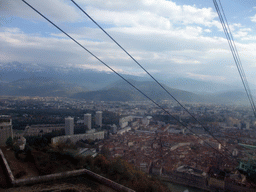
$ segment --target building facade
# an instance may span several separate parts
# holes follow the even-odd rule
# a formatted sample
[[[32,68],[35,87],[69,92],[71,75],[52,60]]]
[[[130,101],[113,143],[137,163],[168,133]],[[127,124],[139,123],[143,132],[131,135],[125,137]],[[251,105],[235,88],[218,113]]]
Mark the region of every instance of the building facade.
[[[51,139],[51,143],[54,144],[60,143],[64,143],[69,139],[72,143],[76,143],[78,141],[83,140],[87,140],[89,139],[94,140],[99,139],[97,140],[104,139],[104,131],[102,131],[100,132],[90,133],[84,134],[68,135],[55,137]]]
[[[95,124],[101,127],[102,127],[102,111],[97,111],[96,113],[95,120]]]
[[[90,131],[91,128],[91,114],[87,113],[88,114],[84,114],[84,126],[85,124]]]
[[[73,135],[74,133],[74,118],[70,117],[66,117],[68,118],[65,118],[65,135]]]
[[[37,124],[39,125],[34,125],[26,126],[25,129],[23,137],[24,136],[40,136],[44,134],[53,132],[54,131],[59,131],[65,129],[65,125],[63,124]],[[14,133],[14,136],[18,136],[20,135],[15,135]]]
[[[6,145],[6,141],[9,137],[13,138],[12,124],[12,120],[10,116],[6,115],[1,115],[0,118],[0,146],[2,146]]]

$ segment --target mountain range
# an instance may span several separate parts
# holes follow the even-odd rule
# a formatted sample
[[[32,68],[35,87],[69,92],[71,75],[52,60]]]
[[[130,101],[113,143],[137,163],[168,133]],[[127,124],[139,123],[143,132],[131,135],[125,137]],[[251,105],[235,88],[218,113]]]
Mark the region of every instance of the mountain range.
[[[147,98],[148,97],[154,100],[166,100],[171,99],[169,95],[164,91],[163,91],[161,87],[154,82],[152,81],[137,81],[129,79],[127,80],[130,82],[141,91],[142,92],[140,92],[126,82],[122,80],[120,80],[114,83],[102,90],[97,91],[85,92],[81,92],[73,95],[74,98],[80,98],[88,100],[101,100],[106,101],[110,100],[115,101],[113,100],[125,101],[142,100],[146,100]],[[197,102],[201,100],[201,96],[197,95],[193,93],[177,89],[170,88],[166,86],[165,87],[174,97],[179,99],[180,101],[191,102]]]
[[[0,95],[21,96],[52,96],[69,97],[79,99],[110,101],[122,101],[143,100],[148,99],[126,82],[113,73],[107,72],[100,72],[92,70],[86,70],[75,68],[65,68],[63,69],[49,66],[44,68],[42,67],[27,65],[16,62],[8,65],[1,66],[0,81]],[[178,100],[182,102],[190,102],[225,103],[249,104],[248,100],[244,91],[236,86],[233,87],[229,85],[198,80],[186,78],[171,78],[158,81]],[[127,79],[136,87],[153,100],[171,100],[172,98],[158,85],[149,78],[130,75],[123,75],[123,77]]]

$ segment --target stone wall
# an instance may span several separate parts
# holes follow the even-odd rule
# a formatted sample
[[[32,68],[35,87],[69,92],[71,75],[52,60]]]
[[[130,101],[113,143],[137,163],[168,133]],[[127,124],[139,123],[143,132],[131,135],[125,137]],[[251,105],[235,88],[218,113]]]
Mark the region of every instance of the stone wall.
[[[11,184],[15,181],[13,180],[15,180],[11,170],[5,157],[4,156],[4,155],[1,149],[0,150],[0,160],[1,166],[2,166],[7,177],[7,179],[10,185]]]
[[[92,172],[86,169],[79,169],[81,170],[77,170],[64,172],[53,174],[42,176],[33,177],[25,179],[18,179],[13,181],[13,186],[29,185],[39,183],[57,180],[63,179],[65,178],[78,176],[83,175],[89,176],[89,178],[93,179],[100,183],[109,187],[117,191],[122,192],[136,192],[124,186],[114,182],[106,178]]]
[[[87,176],[92,179],[96,180],[97,182],[107,186],[119,192],[135,192],[135,191],[117,183],[110,180],[104,177],[94,173],[86,169],[82,169],[78,170],[63,172],[55,174],[46,175],[42,176],[32,177],[24,179],[15,179],[13,175],[6,159],[5,158],[3,153],[1,149],[0,150],[0,162],[4,169],[8,178],[9,184],[13,186],[32,185],[37,183],[41,183],[45,182],[58,180],[66,178],[78,176],[83,175]]]

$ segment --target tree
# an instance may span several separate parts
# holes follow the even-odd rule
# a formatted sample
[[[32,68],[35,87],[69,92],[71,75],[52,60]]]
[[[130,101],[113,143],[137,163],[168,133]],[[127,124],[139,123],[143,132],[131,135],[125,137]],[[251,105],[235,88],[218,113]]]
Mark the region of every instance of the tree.
[[[101,154],[107,158],[108,159],[109,159],[111,155],[110,151],[107,147],[107,146],[104,145],[101,149]]]
[[[109,161],[102,155],[98,155],[94,160],[94,166],[100,168],[100,169],[103,173],[107,173],[109,169]]]
[[[13,145],[13,141],[12,137],[10,137],[6,140],[6,144],[8,147],[12,147]]]

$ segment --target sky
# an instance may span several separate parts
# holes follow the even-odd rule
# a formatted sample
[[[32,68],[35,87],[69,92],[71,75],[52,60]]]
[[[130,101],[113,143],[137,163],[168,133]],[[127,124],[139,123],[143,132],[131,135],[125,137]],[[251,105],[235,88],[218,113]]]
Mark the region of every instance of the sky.
[[[154,76],[163,79],[178,77],[222,83],[241,83],[240,78],[216,12],[212,0],[128,0],[113,0],[109,1],[103,0],[76,0],[75,2],[80,6],[96,21],[123,47],[146,69]],[[13,62],[19,62],[28,66],[39,67],[56,66],[64,69],[77,68],[84,70],[109,71],[109,69],[100,63],[20,0],[0,0],[0,68]],[[135,63],[119,48],[85,15],[69,0],[27,0],[27,2],[42,13],[93,53],[119,73],[145,76],[145,72]],[[249,84],[254,84],[256,77],[256,32],[256,2],[252,0],[225,0],[222,4],[232,32]]]

